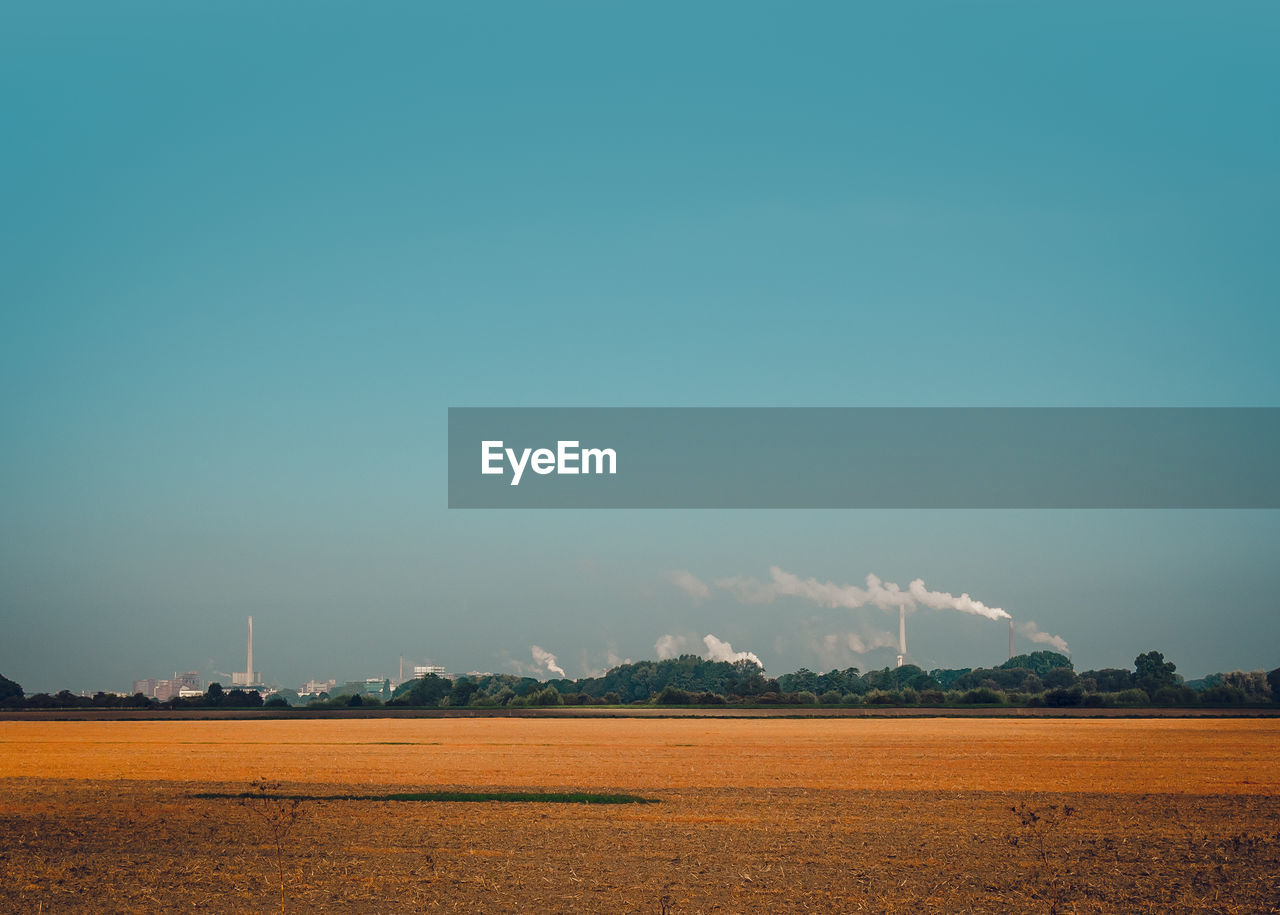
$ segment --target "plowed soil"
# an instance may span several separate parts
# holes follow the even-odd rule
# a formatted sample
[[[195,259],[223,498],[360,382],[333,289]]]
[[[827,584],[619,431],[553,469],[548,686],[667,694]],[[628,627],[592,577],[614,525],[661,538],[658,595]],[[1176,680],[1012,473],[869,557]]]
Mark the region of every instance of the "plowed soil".
[[[1011,720],[1007,719],[611,720],[501,719],[0,722],[0,911],[280,911],[286,911],[683,912],[869,911],[1280,912],[1280,720]],[[645,805],[325,800],[327,796],[438,789],[629,793],[659,800]],[[198,799],[196,793],[251,791],[264,779],[302,801]]]

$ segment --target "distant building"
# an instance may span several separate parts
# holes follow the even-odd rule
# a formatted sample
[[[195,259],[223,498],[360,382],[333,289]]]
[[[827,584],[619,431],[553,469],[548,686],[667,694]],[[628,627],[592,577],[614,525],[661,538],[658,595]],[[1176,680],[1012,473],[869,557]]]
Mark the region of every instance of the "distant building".
[[[185,695],[203,695],[200,678],[196,671],[174,673],[173,679],[162,679],[150,678],[133,682],[133,694],[140,693],[147,697],[162,701]]]
[[[336,686],[336,680],[332,679],[326,680],[314,680],[310,680],[297,690],[299,697],[313,696],[317,696],[323,693],[330,693]]]
[[[421,678],[430,675],[434,675],[442,677],[445,675],[445,667],[438,665],[415,665],[413,669],[413,675],[415,679]]]

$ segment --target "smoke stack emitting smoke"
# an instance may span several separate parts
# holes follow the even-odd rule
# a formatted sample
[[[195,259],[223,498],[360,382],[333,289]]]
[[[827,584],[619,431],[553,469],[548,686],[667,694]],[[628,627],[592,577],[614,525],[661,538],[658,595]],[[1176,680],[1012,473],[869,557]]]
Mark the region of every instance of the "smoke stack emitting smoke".
[[[784,596],[798,597],[825,607],[856,609],[870,605],[882,609],[898,609],[900,618],[898,646],[900,666],[906,654],[905,612],[922,607],[938,610],[952,610],[996,621],[1008,620],[1011,628],[1010,657],[1014,652],[1012,634],[1015,627],[1011,615],[1001,608],[988,606],[964,593],[958,596],[945,592],[929,590],[921,578],[912,580],[905,591],[895,583],[883,581],[873,574],[867,574],[865,587],[822,582],[814,578],[803,579],[776,566],[771,566],[769,581],[743,577],[722,578],[712,582],[715,588],[728,592],[741,603],[764,604]],[[711,593],[708,585],[688,571],[668,572],[668,580],[697,600],[705,599]],[[1015,630],[1034,643],[1050,645],[1061,652],[1069,652],[1067,642],[1059,636],[1040,631],[1033,621],[1018,623]]]
[[[741,577],[718,579],[714,583],[717,588],[728,591],[744,603],[769,603],[780,596],[797,596],[827,607],[857,609],[871,604],[882,609],[905,608],[910,609],[920,605],[935,609],[952,609],[996,620],[1010,618],[1006,611],[975,601],[966,593],[957,597],[947,592],[929,591],[921,578],[913,580],[905,592],[896,583],[884,582],[873,574],[867,575],[865,588],[854,585],[838,585],[832,582],[820,582],[814,578],[802,579],[773,565],[770,569],[771,580],[767,582]]]

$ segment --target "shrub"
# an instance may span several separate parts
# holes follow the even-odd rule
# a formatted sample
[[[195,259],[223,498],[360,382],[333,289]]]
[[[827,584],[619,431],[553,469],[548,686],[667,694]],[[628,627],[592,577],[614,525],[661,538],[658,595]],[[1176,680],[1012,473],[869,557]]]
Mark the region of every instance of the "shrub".
[[[1251,671],[1243,671],[1237,670],[1223,674],[1222,684],[1239,688],[1244,692],[1247,702],[1254,703],[1272,702],[1274,695],[1267,673],[1261,670]]]
[[[1129,688],[1111,695],[1111,700],[1115,705],[1130,707],[1146,706],[1150,704],[1150,700],[1147,694],[1144,690],[1136,688]]]
[[[795,704],[802,705],[816,705],[818,702],[818,698],[813,692],[805,690],[794,693],[791,697],[791,701]]]
[[[957,700],[964,704],[1003,704],[1004,698],[1001,693],[987,686],[981,686],[962,693]]]
[[[565,705],[564,698],[554,687],[548,686],[532,694],[528,700],[530,705],[545,706]]]
[[[940,705],[944,703],[946,699],[946,695],[943,691],[935,689],[926,689],[919,692],[919,700],[921,704],[930,705]]]
[[[1198,697],[1193,689],[1184,685],[1160,687],[1151,698],[1155,704],[1163,706],[1193,706],[1197,704]]]
[[[838,705],[841,701],[841,694],[835,690],[828,690],[819,697],[819,701],[824,705]]]
[[[693,702],[693,694],[685,690],[669,685],[664,687],[654,700],[655,704],[662,705],[687,705]]]
[[[1051,707],[1059,707],[1078,706],[1082,704],[1083,692],[1077,685],[1069,688],[1057,688],[1046,691],[1044,695],[1045,705]]]
[[[1205,705],[1242,705],[1246,703],[1247,697],[1243,689],[1238,687],[1223,684],[1211,687],[1203,692],[1200,697],[1201,703]]]

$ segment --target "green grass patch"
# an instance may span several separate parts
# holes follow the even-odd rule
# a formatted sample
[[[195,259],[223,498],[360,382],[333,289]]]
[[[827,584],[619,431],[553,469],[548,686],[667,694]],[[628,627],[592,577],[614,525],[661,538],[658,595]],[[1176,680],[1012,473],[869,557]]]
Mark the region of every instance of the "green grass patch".
[[[198,799],[247,799],[264,798],[278,800],[321,801],[438,802],[500,802],[595,804],[658,803],[658,799],[625,794],[606,794],[582,792],[452,791],[431,791],[369,795],[315,795],[253,792],[224,793],[218,792],[203,792],[192,795]]]

